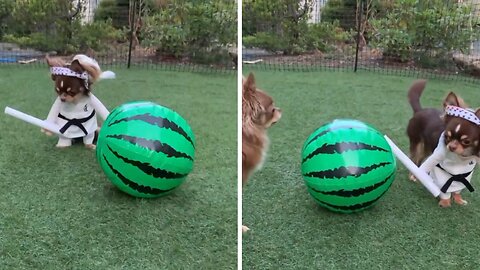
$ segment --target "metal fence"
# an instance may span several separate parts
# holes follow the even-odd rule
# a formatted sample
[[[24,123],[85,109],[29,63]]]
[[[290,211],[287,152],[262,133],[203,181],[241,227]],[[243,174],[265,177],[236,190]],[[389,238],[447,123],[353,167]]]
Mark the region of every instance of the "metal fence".
[[[200,1],[128,0],[60,0],[24,1],[0,1],[0,65],[21,65],[32,66],[45,65],[44,56],[55,55],[70,59],[73,55],[81,53],[93,57],[102,65],[133,67],[161,68],[176,70],[204,70],[218,72],[236,70],[236,44],[237,38],[236,1],[230,0]]]
[[[346,70],[367,70],[384,73],[432,78],[436,77],[477,82],[480,77],[480,0],[450,1],[428,0],[424,1],[322,0],[306,0],[298,1],[280,0],[281,4],[273,1],[259,1],[243,0],[243,64],[258,68],[285,70],[316,70],[323,69]]]
[[[263,68],[287,70],[313,70],[324,69],[349,70],[371,70],[377,72],[427,77],[440,77],[463,80],[477,81],[480,76],[480,0],[427,0],[423,1],[401,0],[392,1],[382,0],[242,0],[243,64]],[[237,64],[237,31],[236,0],[187,0],[183,1],[151,0],[56,0],[21,1],[0,1],[0,65],[44,65],[43,59],[46,54],[63,56],[68,59],[74,54],[83,53],[93,57],[103,65],[132,66],[186,70],[230,71],[235,69]]]

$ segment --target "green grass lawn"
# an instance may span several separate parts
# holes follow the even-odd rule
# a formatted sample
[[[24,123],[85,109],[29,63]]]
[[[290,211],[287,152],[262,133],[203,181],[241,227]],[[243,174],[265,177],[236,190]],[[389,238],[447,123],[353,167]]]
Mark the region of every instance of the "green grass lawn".
[[[165,197],[154,199],[137,199],[123,193],[110,183],[97,163],[94,152],[79,144],[67,149],[56,149],[56,137],[47,137],[36,127],[5,115],[0,118],[0,269],[237,269],[237,262],[237,126],[236,77],[232,74],[205,74],[138,69],[119,69],[116,80],[100,81],[93,92],[110,110],[125,102],[136,100],[150,100],[174,109],[190,123],[196,138],[196,158],[193,171],[175,192]],[[52,82],[47,68],[10,68],[0,66],[0,107],[10,106],[40,118],[46,118],[55,96]]]
[[[407,169],[398,161],[396,179],[389,190],[374,207],[356,214],[337,214],[319,207],[307,192],[300,171],[300,152],[305,139],[319,126],[334,119],[343,118],[358,119],[371,124],[394,140],[400,148],[407,152],[409,142],[404,130],[413,111],[407,101],[407,92],[414,78],[383,75],[365,72],[287,72],[255,71],[258,87],[269,92],[283,111],[282,119],[270,129],[271,147],[263,168],[253,176],[243,192],[243,222],[252,229],[243,236],[243,269],[477,269],[480,264],[478,253],[480,214],[480,193],[464,191],[464,198],[470,203],[464,207],[456,205],[448,209],[442,209],[437,206],[437,201],[421,184],[409,182]],[[430,79],[421,101],[423,107],[432,106],[440,108],[443,99],[450,89],[456,91],[473,107],[480,107],[480,92],[477,85]],[[473,185],[480,189],[479,173],[474,171]]]

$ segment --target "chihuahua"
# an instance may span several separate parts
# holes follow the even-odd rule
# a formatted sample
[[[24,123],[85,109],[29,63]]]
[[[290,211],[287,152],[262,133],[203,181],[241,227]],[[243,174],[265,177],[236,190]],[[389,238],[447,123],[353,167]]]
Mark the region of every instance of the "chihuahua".
[[[95,149],[94,138],[98,128],[96,114],[98,113],[104,121],[109,113],[105,106],[91,93],[93,84],[100,79],[115,78],[115,74],[110,71],[102,72],[97,62],[93,59],[85,55],[79,54],[74,57],[71,63],[66,63],[62,58],[46,56],[46,60],[50,68],[51,77],[54,82],[54,87],[57,97],[48,115],[46,121],[53,122],[61,127],[60,132],[66,136],[60,136],[56,146],[61,148],[70,146],[72,143],[72,138],[83,138],[83,142],[86,147],[91,149]],[[52,135],[50,131],[41,130],[48,135]]]
[[[248,77],[243,79],[242,106],[242,186],[244,186],[254,171],[260,169],[265,159],[269,143],[267,135],[267,129],[281,119],[282,114],[280,109],[274,105],[274,102],[271,96],[256,87],[254,75],[251,72]],[[242,225],[242,232],[248,231],[248,227]]]
[[[421,108],[419,99],[426,84],[426,80],[417,80],[411,87],[408,95],[414,114],[410,120],[407,129],[407,133],[410,140],[410,153],[413,160],[423,170],[429,173],[441,190],[439,205],[443,207],[451,206],[451,193],[455,202],[464,206],[467,202],[460,196],[460,191],[465,188],[474,191],[470,183],[473,169],[478,159],[480,136],[480,110],[475,111],[468,109],[463,100],[451,91],[444,100],[444,112],[430,108]]]

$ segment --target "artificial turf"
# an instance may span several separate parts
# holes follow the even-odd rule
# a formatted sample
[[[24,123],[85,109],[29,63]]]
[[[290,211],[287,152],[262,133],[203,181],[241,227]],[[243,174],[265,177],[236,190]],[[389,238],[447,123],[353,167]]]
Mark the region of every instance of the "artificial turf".
[[[149,100],[174,109],[188,121],[196,137],[196,155],[193,171],[176,191],[162,198],[152,199],[134,198],[119,191],[107,178],[96,161],[95,152],[78,144],[66,149],[56,149],[56,138],[44,136],[37,127],[4,115],[0,119],[0,269],[237,269],[237,109],[236,78],[234,74],[208,74],[140,69],[116,69],[117,79],[97,82],[94,93],[110,110],[123,103],[135,100]],[[2,66],[0,70],[0,107],[10,106],[37,117],[45,119],[56,95],[47,68],[26,68]]]
[[[355,214],[340,214],[331,212],[318,206],[307,192],[300,172],[301,148],[307,137],[320,125],[339,118],[357,119],[369,123],[390,137],[404,152],[408,152],[408,139],[405,133],[407,122],[413,113],[407,100],[407,90],[415,78],[384,75],[367,72],[280,72],[253,70],[256,76],[257,86],[269,92],[283,112],[282,119],[269,130],[270,149],[262,170],[254,174],[243,191],[243,223],[252,229],[243,236],[243,269],[477,269],[480,264],[478,253],[480,233],[477,229],[480,223],[480,193],[464,191],[464,198],[470,203],[466,206],[455,205],[447,209],[438,208],[437,201],[420,183],[409,182],[407,169],[397,161],[397,176],[389,190],[372,208]],[[477,85],[434,79],[430,79],[420,102],[425,106],[441,108],[442,100],[450,90],[457,92],[473,107],[480,107],[480,93]],[[473,186],[480,186],[478,171],[473,173]]]

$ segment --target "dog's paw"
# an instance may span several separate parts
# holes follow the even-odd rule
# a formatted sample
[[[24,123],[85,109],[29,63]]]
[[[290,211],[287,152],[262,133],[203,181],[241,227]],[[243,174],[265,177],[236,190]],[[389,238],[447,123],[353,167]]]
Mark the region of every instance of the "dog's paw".
[[[48,136],[53,136],[53,133],[50,131],[42,128],[41,131],[43,133]]]
[[[451,202],[450,199],[440,199],[439,203],[438,203],[440,207],[445,208],[447,208],[451,206]]]
[[[242,225],[242,233],[244,233],[250,230],[247,226]]]
[[[96,149],[96,145],[94,144],[85,144],[85,147],[89,149],[95,150]]]
[[[462,198],[460,194],[454,194],[453,198],[455,203],[459,205],[467,205],[468,203],[467,201]]]
[[[66,148],[71,146],[72,144],[72,140],[69,140],[60,138],[56,145],[57,148]]]
[[[65,145],[57,144],[56,147],[61,149],[70,147],[72,145]]]

